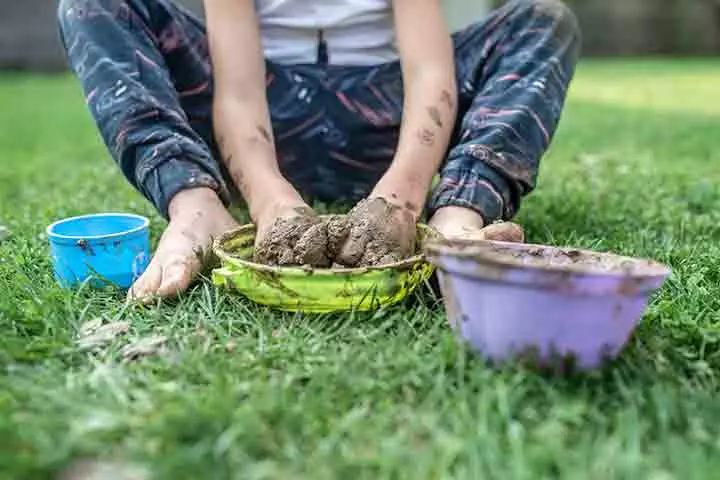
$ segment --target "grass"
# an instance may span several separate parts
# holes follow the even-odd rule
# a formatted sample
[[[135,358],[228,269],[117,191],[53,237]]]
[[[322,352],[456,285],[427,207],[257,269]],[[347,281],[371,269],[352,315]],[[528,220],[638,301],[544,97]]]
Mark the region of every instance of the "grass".
[[[520,217],[531,241],[587,247],[655,258],[673,266],[674,276],[654,299],[635,337],[616,364],[593,374],[563,378],[543,376],[518,367],[492,369],[456,344],[439,306],[426,294],[403,306],[371,314],[306,317],[273,313],[202,283],[179,301],[141,310],[125,308],[119,296],[111,292],[63,291],[53,283],[43,227],[53,220],[68,215],[108,210],[126,210],[151,215],[155,239],[164,224],[124,182],[95,133],[76,84],[68,77],[7,76],[0,78],[0,221],[12,229],[12,237],[0,245],[0,478],[50,478],[80,458],[142,463],[159,478],[610,478],[691,479],[714,478],[720,466],[720,158],[717,148],[720,119],[720,69],[716,63],[697,61],[595,61],[582,64],[555,144],[543,164],[539,189],[525,201]],[[74,343],[80,324],[95,318],[131,321],[130,332],[96,355],[81,352]],[[121,361],[120,349],[127,343],[154,334],[168,335],[169,355],[128,363]]]

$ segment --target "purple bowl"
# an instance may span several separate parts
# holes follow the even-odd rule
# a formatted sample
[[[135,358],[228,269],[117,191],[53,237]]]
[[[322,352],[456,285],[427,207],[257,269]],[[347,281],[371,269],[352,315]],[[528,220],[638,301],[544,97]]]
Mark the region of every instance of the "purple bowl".
[[[427,244],[425,248],[428,260],[437,267],[439,281],[450,324],[460,336],[489,360],[496,363],[519,358],[531,360],[543,368],[557,368],[559,363],[565,367],[569,361],[578,371],[596,368],[620,353],[645,311],[650,296],[662,286],[670,274],[670,268],[652,261],[583,250],[536,245],[497,242],[451,241]]]

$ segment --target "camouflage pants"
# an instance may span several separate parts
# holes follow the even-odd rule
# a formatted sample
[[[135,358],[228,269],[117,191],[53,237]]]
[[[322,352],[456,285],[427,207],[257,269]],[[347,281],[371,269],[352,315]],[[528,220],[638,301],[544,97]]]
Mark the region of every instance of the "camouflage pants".
[[[201,20],[170,0],[61,0],[58,7],[60,30],[70,66],[82,84],[89,109],[108,148],[126,177],[165,216],[170,198],[182,189],[204,186],[214,189],[226,203],[236,193],[218,154],[213,134],[212,115],[213,81],[205,28]],[[515,0],[453,36],[459,93],[459,112],[453,137],[429,203],[429,212],[448,205],[472,207],[489,221],[514,217],[522,198],[534,188],[540,160],[554,135],[579,53],[580,35],[574,15],[558,0]],[[267,93],[281,172],[305,195],[325,202],[354,202],[366,195],[389,167],[398,141],[403,101],[403,87],[399,61],[375,66],[280,65],[267,61]]]

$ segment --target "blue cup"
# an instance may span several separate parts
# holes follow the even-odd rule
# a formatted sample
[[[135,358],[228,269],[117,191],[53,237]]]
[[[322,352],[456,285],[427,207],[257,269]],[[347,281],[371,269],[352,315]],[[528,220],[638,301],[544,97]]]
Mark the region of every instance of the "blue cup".
[[[106,213],[68,218],[52,224],[47,229],[54,269],[55,277],[62,287],[71,288],[86,282],[95,287],[111,285],[123,289],[128,289],[147,268],[150,258],[149,219],[134,214]]]

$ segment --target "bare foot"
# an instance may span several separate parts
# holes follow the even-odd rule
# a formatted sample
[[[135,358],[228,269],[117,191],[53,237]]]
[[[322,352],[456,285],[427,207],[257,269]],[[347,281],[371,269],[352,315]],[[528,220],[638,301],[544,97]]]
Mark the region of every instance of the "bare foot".
[[[180,192],[172,200],[169,208],[170,222],[162,236],[153,258],[144,274],[136,281],[128,294],[128,298],[146,303],[157,297],[165,298],[174,296],[186,290],[196,276],[204,267],[203,263],[214,239],[223,233],[239,226],[213,191],[208,189],[193,189]]]
[[[438,210],[430,221],[430,225],[434,227],[443,237],[450,239],[499,241],[506,242],[520,243],[524,242],[524,231],[522,227],[511,222],[498,223],[485,226],[483,218],[473,210],[462,207],[446,207]]]

